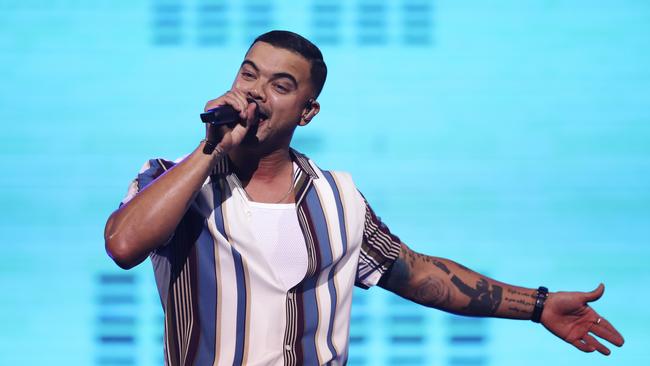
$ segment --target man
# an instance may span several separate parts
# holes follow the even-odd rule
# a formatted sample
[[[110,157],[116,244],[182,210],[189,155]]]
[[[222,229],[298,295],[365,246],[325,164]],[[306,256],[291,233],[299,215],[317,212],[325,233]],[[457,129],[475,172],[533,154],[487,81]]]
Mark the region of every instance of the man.
[[[177,163],[156,159],[145,164],[120,208],[107,220],[105,238],[107,251],[119,266],[129,269],[150,256],[165,314],[165,360],[170,365],[246,364],[255,365],[338,365],[346,363],[352,289],[354,285],[366,288],[378,284],[389,291],[423,305],[463,315],[526,319],[541,322],[547,329],[584,352],[611,353],[590,332],[621,347],[624,339],[609,323],[586,304],[602,296],[604,285],[589,293],[571,292],[547,293],[547,289],[526,289],[494,281],[454,262],[413,252],[386,228],[356,188],[347,173],[322,171],[312,161],[289,147],[295,127],[307,125],[319,112],[318,96],[326,79],[326,67],[318,48],[298,34],[274,30],[257,38],[246,54],[230,91],[206,104],[206,110],[227,104],[237,110],[241,119],[234,127],[206,127],[206,137],[192,153]]]

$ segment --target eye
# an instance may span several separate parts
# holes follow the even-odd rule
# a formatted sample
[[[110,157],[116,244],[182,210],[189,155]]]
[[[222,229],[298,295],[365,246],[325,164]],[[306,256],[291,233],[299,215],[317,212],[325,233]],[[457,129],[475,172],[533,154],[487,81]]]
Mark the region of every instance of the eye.
[[[255,77],[256,76],[252,73],[248,71],[243,71],[241,72],[242,78],[244,78],[246,80],[253,80]]]
[[[277,83],[276,83],[273,85],[275,90],[283,94],[289,92],[289,88],[281,84]]]

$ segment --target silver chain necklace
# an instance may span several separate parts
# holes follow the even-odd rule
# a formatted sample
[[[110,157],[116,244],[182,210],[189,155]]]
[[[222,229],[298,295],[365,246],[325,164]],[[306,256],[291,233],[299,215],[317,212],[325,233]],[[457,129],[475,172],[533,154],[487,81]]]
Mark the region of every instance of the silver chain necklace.
[[[293,191],[293,183],[291,183],[289,189],[280,200],[271,203],[273,204],[277,204],[283,202]],[[244,190],[250,201],[256,202],[255,200],[246,189],[242,187]]]

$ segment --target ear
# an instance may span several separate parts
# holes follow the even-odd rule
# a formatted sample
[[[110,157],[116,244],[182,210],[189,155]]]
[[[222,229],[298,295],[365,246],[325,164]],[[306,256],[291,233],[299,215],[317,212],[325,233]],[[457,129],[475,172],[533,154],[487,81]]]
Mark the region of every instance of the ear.
[[[320,106],[319,102],[314,99],[310,98],[307,102],[303,110],[300,121],[298,123],[299,126],[305,126],[317,115],[320,110]]]

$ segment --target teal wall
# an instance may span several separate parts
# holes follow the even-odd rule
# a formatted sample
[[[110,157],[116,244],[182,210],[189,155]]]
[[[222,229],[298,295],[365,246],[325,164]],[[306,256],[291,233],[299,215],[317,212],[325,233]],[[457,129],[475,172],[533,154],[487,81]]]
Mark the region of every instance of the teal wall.
[[[273,28],[294,30],[314,40],[322,49],[331,72],[320,100],[323,110],[310,125],[297,131],[294,145],[326,168],[349,171],[377,212],[402,239],[416,250],[453,259],[505,282],[532,287],[544,284],[553,290],[591,290],[601,281],[608,286],[604,298],[594,306],[623,332],[628,343],[609,358],[579,352],[531,322],[462,318],[412,305],[378,288],[356,292],[351,333],[350,365],[448,365],[453,366],[640,365],[648,359],[650,234],[650,4],[642,0],[594,1],[356,0],[352,1],[64,0],[0,0],[0,207],[0,365],[161,365],[162,314],[149,262],[127,272],[114,265],[104,253],[102,231],[108,215],[115,209],[144,160],[153,157],[175,158],[193,150],[202,134],[198,115],[206,102],[228,90],[251,37]]]

